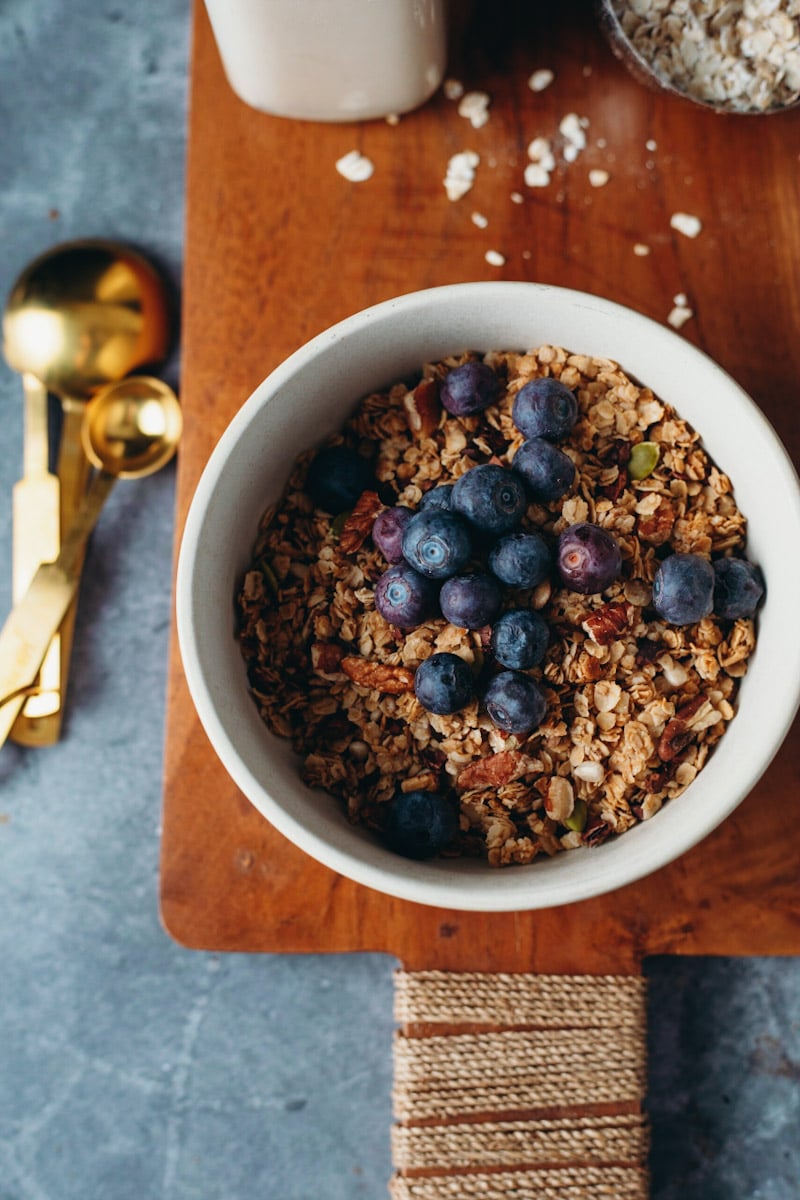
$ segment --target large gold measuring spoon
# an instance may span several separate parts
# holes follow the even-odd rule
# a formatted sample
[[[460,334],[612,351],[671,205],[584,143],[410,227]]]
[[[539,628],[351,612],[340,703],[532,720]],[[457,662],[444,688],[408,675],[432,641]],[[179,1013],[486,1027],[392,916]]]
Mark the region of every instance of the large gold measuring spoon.
[[[0,714],[30,694],[51,640],[60,625],[77,591],[85,548],[103,506],[117,479],[138,479],[159,470],[174,456],[182,428],[182,413],[175,393],[163,382],[146,376],[134,376],[102,388],[87,405],[81,430],[83,447],[92,464],[99,468],[62,542],[61,550],[54,562],[40,565],[24,595],[17,600],[0,633]],[[0,726],[0,746],[7,739],[8,727]]]
[[[153,266],[131,248],[100,238],[60,244],[34,260],[14,284],[3,318],[4,355],[11,366],[22,373],[25,409],[23,475],[13,493],[13,600],[21,597],[40,563],[56,558],[62,534],[70,527],[86,490],[89,465],[81,444],[80,430],[86,400],[99,388],[165,356],[171,337],[165,284]],[[35,695],[20,698],[0,711],[0,743],[10,731],[13,739],[26,745],[49,745],[60,736],[75,612],[74,604],[45,659]],[[47,434],[47,391],[59,396],[63,417],[56,477],[50,473]]]

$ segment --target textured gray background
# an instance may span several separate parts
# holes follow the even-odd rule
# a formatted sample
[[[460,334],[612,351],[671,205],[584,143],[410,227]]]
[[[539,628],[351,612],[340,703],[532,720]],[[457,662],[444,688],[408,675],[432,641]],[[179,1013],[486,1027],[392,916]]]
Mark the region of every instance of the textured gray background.
[[[157,874],[174,472],[170,469],[141,483],[118,485],[91,546],[74,651],[69,717],[59,746],[28,752],[9,743],[0,753],[0,1200],[243,1200],[254,1196],[296,1200],[383,1197],[389,1172],[392,959],[383,956],[275,957],[220,956],[185,952],[165,937],[157,916]],[[139,244],[159,261],[179,288],[182,250],[183,178],[189,25],[188,0],[2,0],[0,7],[0,292],[4,297],[26,261],[49,245],[76,236],[114,236]],[[651,1108],[655,1132],[653,1200],[796,1200],[800,1194],[800,963],[796,960],[662,961],[650,962]],[[10,606],[10,492],[21,466],[20,382],[2,365],[0,385],[0,614]],[[166,374],[179,383],[177,354]]]

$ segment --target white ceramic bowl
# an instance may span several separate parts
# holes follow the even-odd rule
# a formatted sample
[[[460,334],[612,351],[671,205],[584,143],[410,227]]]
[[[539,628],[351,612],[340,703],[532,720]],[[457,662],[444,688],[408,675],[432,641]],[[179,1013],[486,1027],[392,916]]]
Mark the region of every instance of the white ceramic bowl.
[[[220,760],[243,793],[282,834],[313,857],[353,880],[397,897],[453,909],[493,911],[525,910],[564,904],[613,890],[661,867],[700,841],[740,803],[762,774],[783,741],[800,700],[800,638],[798,634],[800,490],[794,468],[769,423],[740,387],[705,355],[664,326],[604,299],[559,288],[525,283],[499,282],[453,285],[405,295],[363,311],[314,338],[274,371],[237,412],[213,453],[196,490],[182,540],[177,581],[178,634],[188,684],[201,721]],[[758,645],[741,686],[738,715],[697,779],[653,818],[596,848],[573,850],[523,867],[497,869],[469,858],[412,862],[385,850],[372,835],[347,823],[336,801],[303,786],[291,747],[267,731],[248,692],[244,663],[234,633],[234,596],[251,554],[260,515],[280,495],[295,455],[335,431],[362,395],[414,372],[422,364],[462,350],[525,349],[545,343],[560,344],[576,352],[609,357],[671,404],[698,429],[711,456],[732,479],[738,503],[749,520],[749,555],[763,567],[769,593],[760,614]]]

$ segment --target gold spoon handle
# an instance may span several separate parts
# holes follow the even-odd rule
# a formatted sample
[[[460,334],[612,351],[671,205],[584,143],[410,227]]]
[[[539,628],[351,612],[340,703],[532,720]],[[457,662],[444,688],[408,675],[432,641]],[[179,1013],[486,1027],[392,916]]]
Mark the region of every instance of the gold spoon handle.
[[[52,642],[42,666],[37,694],[23,700],[23,707],[10,732],[11,739],[25,746],[38,747],[54,744],[60,737],[67,687],[71,652],[77,609],[76,596]],[[61,534],[69,529],[85,495],[90,467],[81,443],[81,428],[85,406],[83,401],[66,397],[62,399],[63,416],[58,461],[58,477],[60,488]]]
[[[39,565],[56,559],[60,546],[59,481],[49,470],[48,400],[46,387],[29,372],[22,375],[24,401],[23,414],[23,476],[14,486],[12,497],[13,530],[12,593],[15,601],[23,595]],[[46,655],[37,684],[36,703],[40,705],[40,711],[60,710],[61,645],[55,637]],[[26,701],[24,694],[14,706],[15,711],[0,713],[0,722],[20,725],[28,720],[21,716],[17,717]]]
[[[40,565],[27,591],[15,604],[0,633],[0,713],[4,718],[0,723],[0,746],[7,736],[5,710],[18,704],[18,692],[32,685],[54,635],[68,610],[79,584],[80,568],[88,539],[98,519],[104,503],[115,483],[115,475],[102,471],[96,475],[74,522],[63,541],[61,550],[55,562]]]

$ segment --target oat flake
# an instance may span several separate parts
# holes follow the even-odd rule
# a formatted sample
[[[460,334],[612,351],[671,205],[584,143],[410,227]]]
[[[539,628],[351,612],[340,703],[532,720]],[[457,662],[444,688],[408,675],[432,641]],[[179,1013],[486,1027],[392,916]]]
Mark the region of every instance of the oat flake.
[[[670,219],[670,226],[679,232],[690,238],[696,238],[701,231],[702,224],[699,218],[693,215],[682,212],[675,212]]]
[[[554,80],[555,76],[553,71],[547,68],[542,68],[534,71],[528,80],[528,85],[531,90],[535,92],[541,92],[551,84]]]
[[[633,247],[633,254],[639,257],[644,257],[650,254],[651,250],[649,245],[642,243],[635,243]]]
[[[693,315],[693,310],[685,305],[681,305],[675,304],[667,318],[668,325],[679,331],[683,326]]]
[[[488,219],[484,214],[477,212],[473,212],[471,215],[472,222],[479,228],[483,229],[487,227],[489,223]]]
[[[450,100],[456,100],[461,98],[464,94],[464,87],[461,82],[452,78],[448,78],[443,85],[443,91],[446,98]]]
[[[370,159],[357,150],[353,150],[340,158],[335,163],[336,169],[342,176],[351,182],[362,182],[368,180],[374,172],[374,165]]]
[[[530,163],[525,167],[524,178],[525,184],[530,187],[545,187],[549,185],[550,181],[550,174],[540,163]]]
[[[477,91],[465,93],[458,104],[458,114],[469,120],[473,128],[479,128],[485,125],[489,119],[488,111],[490,100],[488,93]]]
[[[479,155],[475,151],[467,150],[453,155],[448,162],[447,170],[444,183],[448,198],[452,201],[457,201],[470,190],[474,182],[475,170],[480,161]]]
[[[591,186],[597,188],[605,186],[608,182],[610,178],[609,172],[603,169],[596,168],[589,171],[589,182]]]
[[[502,266],[507,262],[505,257],[502,253],[491,249],[485,252],[485,259],[487,263],[493,266]]]

